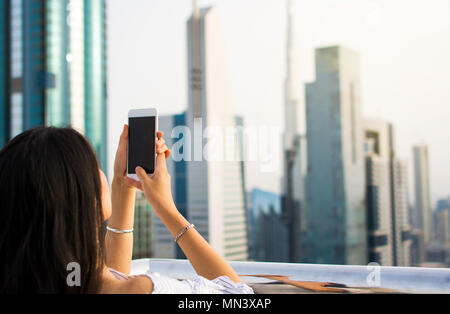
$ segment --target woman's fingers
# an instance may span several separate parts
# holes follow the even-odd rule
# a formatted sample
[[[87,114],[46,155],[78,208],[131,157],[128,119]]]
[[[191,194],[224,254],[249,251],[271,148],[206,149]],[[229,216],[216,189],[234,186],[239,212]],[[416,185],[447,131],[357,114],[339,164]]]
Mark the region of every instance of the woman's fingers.
[[[171,154],[171,150],[169,149],[167,150],[166,150],[164,154],[165,154],[165,158],[168,159],[169,158]]]
[[[127,150],[128,138],[128,125],[124,125],[123,131],[120,137],[118,149],[120,151],[125,151]]]
[[[127,156],[128,138],[128,134],[129,134],[127,125],[124,125],[123,130],[121,134],[118,147],[116,152],[114,166],[114,175],[118,177],[123,176],[126,172]]]
[[[150,181],[149,177],[146,172],[142,167],[137,167],[136,170],[137,177],[138,177],[143,188],[143,186],[149,179]]]
[[[159,139],[156,143],[156,147],[159,148],[157,147],[162,147],[166,144],[165,140],[161,138],[162,139]]]
[[[162,146],[157,148],[156,152],[158,153],[156,154],[161,154],[166,153],[164,152],[168,150],[168,147],[165,145]]]
[[[170,157],[171,153],[170,148],[169,150],[167,146],[165,146],[162,148],[157,150],[157,154],[161,154],[165,155],[165,158],[168,159]]]
[[[158,154],[156,164],[155,174],[158,173],[165,172],[163,171],[167,172],[167,167],[165,154],[164,153],[162,154]]]
[[[164,139],[163,138],[164,133],[162,131],[158,131],[160,132],[157,132],[158,141],[156,142],[157,154],[164,154],[166,159],[170,158],[171,152],[168,148]]]
[[[132,187],[136,188],[142,191],[143,191],[143,189],[141,183],[132,179],[127,176],[124,176],[123,179],[125,182],[127,184]]]

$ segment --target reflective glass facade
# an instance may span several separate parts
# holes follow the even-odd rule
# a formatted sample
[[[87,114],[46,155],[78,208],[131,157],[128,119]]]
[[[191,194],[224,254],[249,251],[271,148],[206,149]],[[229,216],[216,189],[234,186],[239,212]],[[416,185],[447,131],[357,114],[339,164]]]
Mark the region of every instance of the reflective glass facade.
[[[0,33],[1,39],[0,54],[1,76],[0,80],[1,86],[0,97],[2,97],[0,117],[1,121],[0,146],[4,145],[6,141],[25,130],[43,125],[62,127],[71,126],[83,133],[88,137],[97,152],[103,170],[107,173],[107,139],[106,48],[106,0],[5,0],[1,2]]]
[[[8,1],[0,1],[0,148],[4,145],[8,138],[8,124],[6,120],[6,117],[8,114],[9,103],[8,98],[8,90],[9,72],[7,67],[9,55],[7,41],[8,43],[9,33],[8,29],[9,27],[9,18]]]
[[[102,166],[106,169],[107,159],[107,71],[106,14],[106,0],[84,0],[84,59],[85,77],[84,84],[85,124],[86,134],[95,148]]]
[[[249,195],[248,200],[248,232],[249,260],[267,262],[289,262],[289,234],[287,226],[284,220],[281,207],[282,201],[280,195],[258,189],[254,189]]]
[[[21,133],[23,130],[24,110],[23,105],[23,94],[20,86],[22,81],[21,80],[23,76],[23,64],[24,60],[23,51],[23,25],[22,21],[23,11],[23,0],[14,0],[10,1],[9,32],[10,45],[9,47],[10,77],[7,79],[12,82],[13,90],[8,96],[9,110],[10,117],[9,124],[10,129],[8,130],[11,138]]]
[[[325,264],[367,265],[365,186],[365,174],[363,152],[363,143],[360,113],[360,81],[359,58],[356,52],[342,47],[328,47],[316,50],[316,81],[306,85],[307,139],[308,169],[306,183],[306,210],[303,216],[305,220],[305,230],[302,235],[302,262]]]
[[[63,126],[70,118],[70,91],[68,78],[70,71],[69,67],[70,63],[68,62],[66,57],[70,51],[69,28],[66,18],[68,8],[69,0],[47,0],[47,17],[46,40],[47,51],[46,60],[47,73],[52,73],[51,76],[53,77],[52,88],[46,89],[46,103],[47,107],[46,114],[46,120],[49,125]]]
[[[30,0],[13,0],[21,5],[21,11],[22,44],[21,48],[22,52],[22,69],[21,90],[23,102],[23,122],[21,131],[43,125],[45,122],[44,114],[45,110],[45,95],[44,97],[45,85],[44,75],[45,67],[45,58],[46,48],[44,43],[45,29],[45,7],[46,1]]]

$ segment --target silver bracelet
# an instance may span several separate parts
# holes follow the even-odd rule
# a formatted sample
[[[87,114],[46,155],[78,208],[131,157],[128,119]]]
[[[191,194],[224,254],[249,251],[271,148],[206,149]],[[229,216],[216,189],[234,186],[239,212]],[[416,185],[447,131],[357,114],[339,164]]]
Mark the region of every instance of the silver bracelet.
[[[177,235],[177,236],[174,241],[176,244],[182,236],[189,230],[192,228],[195,228],[195,225],[191,224],[187,226]]]
[[[126,230],[122,230],[111,228],[108,226],[107,225],[106,229],[111,232],[118,234],[124,234],[133,233],[134,231],[134,229]]]

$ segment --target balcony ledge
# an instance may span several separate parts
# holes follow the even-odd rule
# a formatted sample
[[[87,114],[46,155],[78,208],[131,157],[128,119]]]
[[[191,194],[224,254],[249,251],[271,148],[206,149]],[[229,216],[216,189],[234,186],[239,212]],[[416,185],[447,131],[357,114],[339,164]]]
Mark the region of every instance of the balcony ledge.
[[[242,280],[254,289],[255,293],[270,294],[336,293],[422,293],[445,294],[450,293],[450,269],[444,268],[361,266],[328,265],[306,264],[271,263],[259,262],[230,262],[231,265],[241,277]],[[132,269],[132,274],[141,274],[149,271],[156,272],[178,279],[189,279],[196,275],[195,271],[187,260],[151,259],[133,260]]]

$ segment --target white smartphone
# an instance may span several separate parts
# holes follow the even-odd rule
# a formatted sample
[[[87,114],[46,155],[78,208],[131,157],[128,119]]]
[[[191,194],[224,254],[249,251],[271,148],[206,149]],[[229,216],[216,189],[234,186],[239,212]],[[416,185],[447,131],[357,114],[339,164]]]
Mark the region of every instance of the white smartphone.
[[[136,167],[140,166],[149,174],[154,174],[156,163],[156,142],[158,126],[158,114],[157,109],[141,109],[139,110],[131,110],[128,115],[129,123],[129,134],[127,166],[127,176],[132,179],[139,181],[135,171]]]

